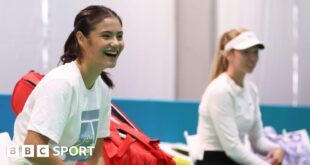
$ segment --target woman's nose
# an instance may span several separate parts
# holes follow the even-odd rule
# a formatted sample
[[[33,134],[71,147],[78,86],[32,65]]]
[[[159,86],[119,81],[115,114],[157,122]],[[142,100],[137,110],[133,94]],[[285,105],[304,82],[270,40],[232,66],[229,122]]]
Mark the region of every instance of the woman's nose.
[[[117,37],[113,37],[111,40],[110,45],[112,46],[116,46],[120,45],[121,40],[120,42]]]

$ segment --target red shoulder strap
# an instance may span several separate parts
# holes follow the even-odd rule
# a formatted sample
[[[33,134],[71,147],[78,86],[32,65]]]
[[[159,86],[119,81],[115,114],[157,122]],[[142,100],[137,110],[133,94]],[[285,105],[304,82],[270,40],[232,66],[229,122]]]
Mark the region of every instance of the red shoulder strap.
[[[140,141],[144,144],[147,145],[145,146],[151,150],[155,149],[153,148],[155,147],[151,146],[151,140],[145,135],[141,132],[137,130],[136,130],[124,123],[123,123],[117,119],[115,119],[115,118],[111,120],[111,126],[115,128],[113,129],[119,129],[135,138]],[[118,123],[119,121],[120,123],[120,124]]]
[[[40,73],[33,71],[35,70],[31,70],[29,73],[22,77],[24,78],[21,78],[29,82],[33,85],[36,86],[39,82],[44,76],[45,75],[39,74]]]

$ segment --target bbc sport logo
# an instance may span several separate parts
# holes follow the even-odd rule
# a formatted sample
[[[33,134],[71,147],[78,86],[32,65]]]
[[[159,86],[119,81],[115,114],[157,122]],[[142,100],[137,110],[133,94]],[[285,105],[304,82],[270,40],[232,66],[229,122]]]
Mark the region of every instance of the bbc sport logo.
[[[13,157],[11,158],[22,157],[49,157],[50,151],[50,149],[49,145],[20,145],[7,145],[7,157]],[[52,154],[55,156],[63,156],[67,154],[71,155],[72,156],[84,156],[88,155],[92,156],[93,152],[94,146],[86,146],[88,147],[82,146],[73,146],[69,147],[63,146],[55,146],[51,148],[52,152],[53,150]],[[35,149],[36,146],[36,151]]]

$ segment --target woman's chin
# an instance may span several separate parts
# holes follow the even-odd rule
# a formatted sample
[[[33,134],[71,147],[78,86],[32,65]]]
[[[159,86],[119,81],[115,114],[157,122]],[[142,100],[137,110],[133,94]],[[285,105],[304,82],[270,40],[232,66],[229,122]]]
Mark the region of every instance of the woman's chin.
[[[249,69],[247,73],[249,73],[249,74],[253,72],[254,71],[254,67],[253,69]]]
[[[110,63],[106,63],[104,67],[105,68],[114,68],[116,66],[116,62],[108,62]]]

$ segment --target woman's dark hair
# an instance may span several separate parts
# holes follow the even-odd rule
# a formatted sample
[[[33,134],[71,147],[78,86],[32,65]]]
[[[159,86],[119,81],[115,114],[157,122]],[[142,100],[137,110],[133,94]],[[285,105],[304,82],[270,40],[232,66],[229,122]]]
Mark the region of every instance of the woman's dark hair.
[[[104,6],[93,5],[87,7],[79,12],[75,18],[74,25],[74,29],[70,34],[64,45],[64,53],[61,57],[60,60],[63,64],[68,63],[77,59],[81,57],[82,55],[81,49],[76,38],[76,32],[80,31],[81,32],[82,32],[84,36],[88,36],[92,30],[94,30],[96,25],[101,21],[106,18],[113,17],[117,18],[122,26],[122,22],[120,17],[112,10]],[[112,80],[108,77],[108,73],[104,72],[101,73],[101,77],[106,84],[112,89],[114,85]]]

